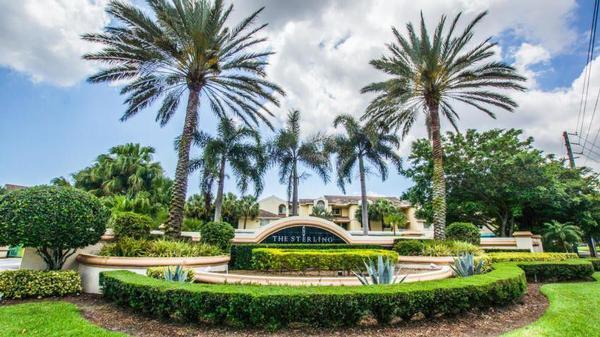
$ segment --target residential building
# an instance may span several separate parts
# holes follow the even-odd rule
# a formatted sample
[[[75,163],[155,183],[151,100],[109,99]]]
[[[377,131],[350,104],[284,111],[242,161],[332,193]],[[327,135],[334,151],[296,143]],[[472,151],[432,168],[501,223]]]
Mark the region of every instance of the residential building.
[[[356,212],[361,208],[361,196],[325,195],[321,197],[312,199],[299,199],[299,206],[298,215],[303,216],[308,216],[313,214],[313,208],[320,207],[328,211],[332,216],[331,220],[345,229],[351,231],[359,231],[363,228],[360,221],[356,216]],[[289,216],[291,213],[291,205],[287,205],[287,201],[276,196],[270,196],[259,201],[259,215],[254,219],[248,219],[246,225],[246,229],[254,229],[268,224],[273,221]],[[380,198],[385,198],[403,210],[407,216],[408,222],[406,230],[415,231],[424,231],[425,227],[424,222],[416,217],[415,212],[415,208],[408,202],[395,197],[383,197],[367,196],[369,204]],[[388,224],[383,229],[381,220],[370,220],[370,231],[392,231],[392,229]],[[241,219],[238,228],[243,228],[243,219]]]

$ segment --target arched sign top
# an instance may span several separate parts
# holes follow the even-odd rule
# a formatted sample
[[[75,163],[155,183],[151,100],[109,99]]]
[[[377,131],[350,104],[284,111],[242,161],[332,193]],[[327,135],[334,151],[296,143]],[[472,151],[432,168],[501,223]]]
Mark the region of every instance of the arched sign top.
[[[292,244],[303,243],[309,244],[332,243],[344,243],[351,244],[353,241],[350,234],[338,225],[328,220],[316,217],[293,216],[278,220],[256,231],[254,238],[247,238],[256,243],[288,243]]]

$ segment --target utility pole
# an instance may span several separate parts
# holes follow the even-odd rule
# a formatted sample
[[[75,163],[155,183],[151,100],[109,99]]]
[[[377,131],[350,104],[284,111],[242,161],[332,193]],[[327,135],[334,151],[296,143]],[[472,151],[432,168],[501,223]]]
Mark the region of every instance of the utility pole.
[[[568,133],[564,130],[563,135],[563,136],[568,157],[570,166],[571,168],[575,168],[575,160],[571,146]],[[595,242],[594,238],[590,235],[588,239],[588,243],[589,251],[591,257],[596,257],[597,255],[595,246]]]
[[[571,168],[575,168],[575,162],[571,145],[568,134],[565,130],[563,133],[564,143],[565,141],[565,146],[567,150],[568,160],[569,158],[569,163]]]

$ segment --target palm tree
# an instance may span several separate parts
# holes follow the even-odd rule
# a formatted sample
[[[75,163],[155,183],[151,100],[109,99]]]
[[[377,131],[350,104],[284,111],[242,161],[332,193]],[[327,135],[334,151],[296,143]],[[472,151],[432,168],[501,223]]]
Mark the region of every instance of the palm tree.
[[[310,215],[310,216],[322,218],[327,220],[331,220],[334,218],[332,213],[328,211],[325,207],[321,206],[314,206]]]
[[[361,196],[361,210],[363,233],[367,236],[369,228],[367,209],[368,205],[366,187],[367,162],[376,168],[381,177],[382,181],[386,181],[388,174],[387,161],[391,161],[398,168],[400,164],[400,158],[395,151],[399,146],[400,142],[397,136],[387,133],[383,130],[376,128],[374,124],[362,125],[350,115],[340,115],[334,121],[334,127],[343,126],[345,130],[345,134],[338,135],[332,138],[333,149],[337,154],[336,163],[336,167],[338,178],[338,185],[345,194],[345,183],[351,183],[354,169],[358,164],[358,171],[360,180]]]
[[[330,165],[329,154],[325,148],[326,138],[322,134],[318,134],[304,141],[301,140],[300,127],[299,123],[300,119],[300,113],[297,109],[289,112],[286,127],[278,131],[275,137],[269,146],[269,153],[272,163],[279,166],[279,171],[280,183],[287,184],[288,190],[292,196],[292,215],[298,215],[298,189],[299,181],[305,174],[299,172],[299,165],[302,164],[317,173],[326,184],[329,180]]]
[[[256,130],[243,126],[236,126],[233,120],[228,118],[222,118],[219,124],[216,137],[211,137],[202,133],[196,133],[194,139],[196,145],[203,147],[204,151],[201,160],[204,166],[204,171],[218,172],[217,179],[217,189],[215,201],[215,208],[214,221],[218,222],[222,221],[222,209],[226,166],[229,165],[237,181],[237,186],[242,193],[246,193],[250,180],[254,184],[255,195],[259,195],[263,187],[263,176],[267,167],[266,163],[265,148],[262,144],[260,136]]]
[[[393,229],[393,234],[395,237],[397,229],[400,226],[404,227],[406,224],[408,220],[405,214],[402,210],[396,210],[384,216],[384,218],[385,222],[391,224],[391,225]]]
[[[582,234],[581,230],[577,226],[567,223],[561,223],[555,220],[551,220],[553,221],[544,224],[544,232],[543,237],[547,242],[551,242],[562,248],[567,252],[569,252],[572,245],[581,242],[581,238]]]
[[[433,35],[429,36],[422,14],[420,25],[420,34],[416,33],[412,23],[407,24],[407,36],[402,36],[395,27],[391,29],[397,40],[387,45],[391,55],[372,60],[369,64],[393,77],[385,81],[370,84],[362,89],[361,93],[377,93],[378,95],[369,105],[363,117],[372,123],[400,130],[403,137],[407,135],[418,117],[420,111],[424,113],[429,137],[432,146],[433,160],[432,198],[434,233],[435,239],[444,239],[446,216],[445,183],[440,126],[440,115],[444,116],[456,130],[459,116],[452,103],[459,102],[475,108],[494,118],[494,113],[489,110],[490,106],[510,111],[517,107],[517,103],[498,90],[526,90],[520,83],[526,79],[517,74],[514,68],[502,62],[490,60],[495,54],[494,49],[495,43],[490,42],[490,38],[475,44],[471,43],[474,34],[473,29],[487,13],[483,12],[467,25],[463,32],[455,35],[455,30],[462,13],[457,14],[449,28],[445,30],[446,16],[442,17]]]
[[[111,0],[106,9],[112,20],[104,33],[85,34],[82,39],[104,45],[104,49],[84,56],[87,60],[100,61],[109,67],[88,78],[91,83],[121,81],[129,81],[120,92],[126,96],[127,109],[120,120],[125,121],[158,100],[162,101],[155,119],[162,125],[167,124],[176,112],[182,98],[187,94],[187,104],[169,210],[167,233],[172,236],[178,236],[181,231],[188,179],[189,154],[193,136],[198,127],[198,113],[201,95],[215,114],[222,117],[231,112],[246,123],[258,125],[260,120],[272,128],[267,118],[273,114],[264,104],[280,105],[276,93],[283,94],[283,90],[266,79],[265,67],[272,51],[256,51],[252,49],[265,42],[266,38],[257,36],[267,25],[255,25],[257,17],[264,8],[259,9],[233,27],[226,26],[234,5],[225,7],[222,0],[146,0],[153,14],[149,17],[141,10],[123,1]]]
[[[50,184],[54,186],[65,187],[70,187],[72,186],[70,181],[66,178],[62,176],[58,177],[56,177],[51,180],[50,183]]]
[[[259,214],[259,205],[256,197],[251,195],[247,195],[242,197],[238,202],[238,206],[239,214],[244,220],[243,225],[243,229],[246,229],[247,222],[248,218],[252,219],[256,218]]]

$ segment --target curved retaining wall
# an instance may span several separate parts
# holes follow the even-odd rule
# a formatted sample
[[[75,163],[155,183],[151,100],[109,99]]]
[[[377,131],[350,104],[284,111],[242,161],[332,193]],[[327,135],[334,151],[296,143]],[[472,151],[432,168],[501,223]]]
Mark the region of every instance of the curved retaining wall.
[[[141,275],[145,275],[148,268],[166,266],[175,266],[180,265],[192,269],[196,272],[209,271],[228,271],[229,256],[188,257],[124,257],[102,256],[87,254],[78,254],[77,260],[82,281],[83,291],[87,293],[94,293],[98,294],[102,292],[99,283],[99,275],[101,272],[118,270],[127,270]]]
[[[318,286],[361,286],[360,281],[355,277],[301,277],[279,276],[245,275],[230,273],[226,274],[202,271],[195,274],[195,279],[203,283],[222,284],[246,284],[303,286],[309,285]],[[406,276],[405,283],[413,282],[437,280],[451,277],[453,274],[452,270],[448,266],[444,266],[439,269],[417,274],[398,275],[398,280]]]

